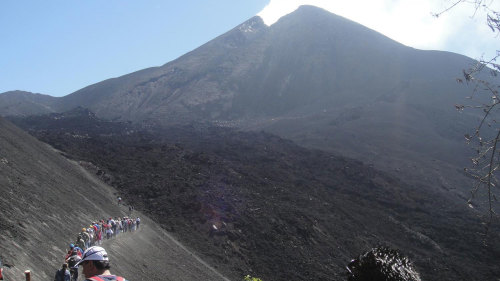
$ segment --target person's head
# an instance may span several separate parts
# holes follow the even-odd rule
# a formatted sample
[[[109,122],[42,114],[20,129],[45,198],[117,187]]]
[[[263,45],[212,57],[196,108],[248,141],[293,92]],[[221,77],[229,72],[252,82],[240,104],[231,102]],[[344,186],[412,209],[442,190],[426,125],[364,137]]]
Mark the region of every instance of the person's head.
[[[347,265],[348,276],[347,280],[350,281],[421,281],[420,276],[407,257],[401,254],[398,250],[394,250],[386,247],[378,247],[380,248],[375,248],[353,260]]]
[[[102,274],[105,271],[110,269],[109,259],[107,253],[104,248],[98,246],[94,246],[87,249],[82,256],[82,259],[75,265],[81,265],[83,268],[83,273],[87,279],[93,276]]]
[[[62,269],[67,269],[68,267],[69,266],[65,263],[62,264]]]
[[[75,247],[74,244],[70,244],[69,246],[71,250],[72,249]]]

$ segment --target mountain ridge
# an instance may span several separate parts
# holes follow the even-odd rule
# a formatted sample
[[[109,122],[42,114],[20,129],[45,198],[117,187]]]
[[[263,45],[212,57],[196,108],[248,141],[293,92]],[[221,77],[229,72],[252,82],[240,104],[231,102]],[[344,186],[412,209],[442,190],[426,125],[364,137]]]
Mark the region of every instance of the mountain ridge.
[[[249,54],[252,48],[245,48],[248,43],[272,32],[268,37],[275,38],[286,36],[294,29],[300,29],[300,26],[309,26],[307,32],[300,32],[298,36],[307,36],[311,37],[300,37],[300,41],[309,42],[315,42],[320,37],[327,33],[329,38],[320,42],[314,47],[307,49],[312,53],[323,52],[321,48],[327,47],[337,38],[347,38],[350,33],[361,39],[354,43],[350,41],[342,40],[349,43],[348,47],[340,47],[350,53],[338,54],[339,57],[355,57],[364,52],[357,50],[368,45],[384,45],[376,50],[386,56],[404,57],[393,50],[414,50],[364,26],[316,7],[307,5],[300,7],[294,12],[285,16],[269,27],[265,25],[260,17],[256,16],[244,22],[236,27],[178,58],[161,66],[148,68],[115,78],[108,79],[81,89],[67,96],[59,98],[59,112],[66,111],[77,106],[87,107],[102,117],[113,119],[117,118],[124,119],[127,115],[104,113],[109,110],[100,110],[102,103],[108,102],[120,92],[120,97],[128,101],[124,103],[129,103],[133,100],[130,93],[124,94],[131,85],[142,88],[144,96],[148,90],[144,86],[162,80],[176,72],[182,71],[184,76],[195,77],[200,74],[191,73],[193,67],[197,68],[201,65],[208,65],[207,70],[225,75],[233,76],[241,71],[245,74],[245,63],[241,63],[241,56]],[[235,96],[239,89],[230,88],[237,82],[229,81],[230,85],[220,88],[230,98]],[[350,72],[342,75],[338,80],[350,81],[357,76]],[[227,53],[228,50],[244,48],[247,53]],[[363,58],[368,65],[370,57],[381,57],[368,55]],[[360,78],[351,83],[362,82],[367,83],[365,78]],[[279,50],[286,49],[287,42],[280,47],[273,47]],[[144,106],[144,102],[151,103],[147,98],[136,106]],[[315,35],[322,29],[328,32],[319,36]],[[179,82],[183,81],[187,82],[190,78],[183,77]],[[448,67],[456,70],[465,64],[460,63],[458,68]],[[182,68],[176,66],[183,61]],[[250,27],[253,32],[245,32]],[[266,83],[265,79],[255,79]],[[450,63],[441,63],[441,65],[450,65]],[[334,69],[334,67],[327,67],[324,69]],[[201,68],[198,73],[206,71]],[[180,87],[173,86],[174,91]],[[287,37],[284,42],[291,41]],[[158,102],[158,98],[150,97]],[[358,75],[363,72],[355,71]],[[301,50],[301,54],[308,53]],[[318,44],[327,44],[322,47]],[[218,63],[222,57],[224,60]],[[159,99],[160,103],[165,99]],[[330,89],[335,89],[334,85]]]

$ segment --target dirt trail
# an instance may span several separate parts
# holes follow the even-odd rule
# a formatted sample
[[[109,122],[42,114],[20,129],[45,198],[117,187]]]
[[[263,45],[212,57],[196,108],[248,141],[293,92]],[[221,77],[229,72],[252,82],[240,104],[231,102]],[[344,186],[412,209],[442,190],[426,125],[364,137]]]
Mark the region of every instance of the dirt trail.
[[[176,240],[164,230],[157,226],[150,220],[136,213],[137,216],[141,216],[141,225],[140,229],[134,232],[120,233],[117,237],[104,241],[102,246],[108,251],[112,265],[112,273],[122,275],[130,280],[219,280],[230,281]]]
[[[130,280],[197,280],[201,279],[208,280],[218,280],[231,281],[205,262],[194,253],[188,249],[167,232],[146,216],[138,211],[133,211],[133,217],[141,217],[141,225],[140,229],[134,232],[121,233],[113,239],[103,240],[103,247],[107,250],[111,260],[112,270],[114,274],[121,275]],[[107,191],[109,198],[114,198],[116,191],[114,188],[107,185],[81,166],[76,161],[68,160],[74,164],[89,181]],[[115,207],[121,209],[121,215],[128,213],[128,209],[123,205]],[[60,153],[60,151],[54,149],[54,151]]]
[[[146,216],[138,211],[134,211],[132,217],[141,217],[141,223],[140,229],[133,232],[121,233],[114,238],[107,240],[103,240],[102,246],[107,250],[110,257],[113,274],[121,275],[129,280],[184,280],[188,281],[193,280],[218,280],[231,281],[205,262],[194,253],[183,245],[167,232]],[[99,186],[108,191],[109,197],[113,199],[116,192],[113,187],[108,186],[75,162],[71,161],[78,166],[82,173],[87,177],[89,181]],[[119,206],[122,215],[128,213],[128,208],[124,205]]]

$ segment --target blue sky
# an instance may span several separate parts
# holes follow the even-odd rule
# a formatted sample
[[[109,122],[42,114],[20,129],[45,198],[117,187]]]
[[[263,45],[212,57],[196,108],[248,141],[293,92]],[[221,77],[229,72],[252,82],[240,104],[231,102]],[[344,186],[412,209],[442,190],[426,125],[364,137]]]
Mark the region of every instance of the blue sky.
[[[227,31],[246,20],[256,15],[269,2],[265,0],[248,0],[243,1],[227,0],[193,0],[185,1],[151,0],[0,0],[0,93],[11,90],[23,90],[57,96],[66,95],[88,85],[110,78],[122,75],[148,67],[161,65],[176,58]]]
[[[464,54],[478,59],[486,49],[490,54],[495,51],[499,39],[485,27],[481,15],[471,18],[472,11],[466,6],[454,10],[437,19],[431,17],[430,13],[441,9],[447,0],[359,0],[355,1],[335,0],[196,0],[182,1],[158,0],[0,0],[0,93],[12,90],[21,90],[58,96],[66,95],[91,84],[149,67],[162,65],[196,48],[257,14],[261,15],[267,24],[271,24],[284,14],[291,12],[300,4],[314,4],[370,27],[402,43],[416,48],[445,50]]]

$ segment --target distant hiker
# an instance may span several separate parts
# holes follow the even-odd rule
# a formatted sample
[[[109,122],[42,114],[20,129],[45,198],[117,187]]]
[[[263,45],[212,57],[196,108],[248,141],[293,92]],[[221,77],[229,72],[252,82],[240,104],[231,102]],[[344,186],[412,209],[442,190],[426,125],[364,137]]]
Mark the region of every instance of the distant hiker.
[[[112,227],[107,226],[109,227],[106,229],[106,239],[110,239],[113,234],[113,232],[111,228]]]
[[[77,242],[76,240],[75,245],[79,247],[80,248],[86,249],[85,248],[85,243],[81,235],[79,234],[77,237]]]
[[[130,228],[131,232],[135,231],[136,224],[135,220],[131,219],[130,220]]]
[[[122,219],[120,218],[118,218],[117,223],[117,233],[115,234],[119,234],[119,233],[123,232],[123,228]]]
[[[95,225],[94,223],[95,237],[95,243],[96,245],[100,245],[102,242],[102,226],[100,226],[97,222]]]
[[[131,232],[135,230],[132,229],[132,219],[128,219],[127,222],[128,226],[127,226],[129,231]]]
[[[388,247],[381,247],[379,248],[375,248],[353,260],[346,266],[348,273],[347,281],[421,281],[420,276],[406,256],[402,255],[399,251],[387,248]]]
[[[101,230],[99,224],[97,222],[93,222],[94,236],[94,245],[97,245],[101,243],[101,238],[102,238],[101,234]]]
[[[110,222],[112,232],[112,236],[115,236],[116,234],[116,227],[117,229],[116,221],[113,219],[111,219]]]
[[[65,259],[67,259],[74,254],[75,254],[81,257],[82,256],[84,251],[80,248],[74,245],[75,244],[71,244],[69,245],[70,249],[65,257]]]
[[[94,242],[94,229],[92,225],[91,225],[87,228],[87,232],[89,235],[90,240],[89,238],[89,240],[88,247],[93,246]]]
[[[134,209],[132,205],[129,205],[129,216],[132,216],[132,213]]]
[[[61,269],[57,270],[54,279],[54,281],[70,281],[71,279],[70,271],[68,269],[68,265],[65,263],[64,262]]]
[[[82,239],[84,242],[84,250],[89,247],[90,239],[90,237],[86,229],[87,228],[82,228],[82,230],[79,235]]]
[[[127,280],[120,276],[112,275],[110,271],[110,267],[108,255],[104,248],[97,246],[93,246],[86,250],[81,261],[77,264],[83,266],[83,274],[85,275],[86,281],[127,281]]]
[[[122,198],[119,196],[117,197],[118,205],[120,205],[122,201]]]
[[[127,217],[124,217],[122,221],[123,228],[123,232],[127,232],[128,228],[128,221]]]
[[[138,216],[136,219],[136,223],[137,231],[139,229],[140,223],[140,219]]]

